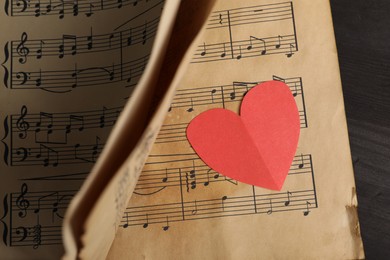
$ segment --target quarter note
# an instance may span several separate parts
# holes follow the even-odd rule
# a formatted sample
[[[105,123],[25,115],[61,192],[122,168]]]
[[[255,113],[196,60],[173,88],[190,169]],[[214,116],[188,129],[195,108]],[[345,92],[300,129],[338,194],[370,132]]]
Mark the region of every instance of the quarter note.
[[[129,36],[127,38],[127,46],[133,45],[132,44],[132,28],[130,28],[128,34],[129,32]]]
[[[284,206],[289,206],[291,201],[290,200],[290,196],[293,194],[291,192],[287,191],[287,200],[284,204],[286,205]]]
[[[100,145],[100,139],[97,135],[96,140],[96,142],[94,146],[92,148],[92,162],[95,162],[96,160],[96,159]]]
[[[305,163],[304,164],[303,154],[301,154],[301,161],[299,165],[298,166],[299,169],[302,169],[304,167]]]
[[[226,43],[223,43],[224,47],[223,46],[224,50],[223,53],[219,56],[222,58],[224,58],[226,55]]]
[[[191,106],[185,111],[189,112],[193,112],[194,110],[193,105],[193,101],[191,97],[190,100]]]
[[[305,216],[308,216],[310,212],[309,207],[310,205],[311,207],[311,203],[308,201],[306,201],[306,211],[303,212],[304,217]]]
[[[239,60],[242,58],[242,53],[241,46],[239,46],[239,55],[236,56],[236,59]]]
[[[128,221],[129,216],[128,218],[128,212],[125,212],[126,223],[124,225],[123,223],[123,228],[128,228],[129,224],[129,219]]]
[[[294,48],[296,47],[292,44],[290,44],[289,47],[289,52],[285,55],[289,58],[292,57],[294,53],[293,52],[293,48]]]
[[[147,29],[148,31],[147,25],[148,27],[147,21],[145,21],[144,29],[142,33],[142,40],[143,38],[142,44],[145,45],[147,40]]]
[[[268,215],[271,215],[273,212],[272,200],[270,198],[269,203],[269,207],[270,207],[268,211],[267,212]]]
[[[168,172],[166,167],[165,172],[165,176],[162,180],[162,182],[166,183],[168,180]]]
[[[169,229],[169,219],[167,215],[166,218],[166,224],[167,225],[163,226],[163,230],[166,231]]]
[[[203,50],[200,55],[203,56],[205,56],[207,52],[206,51],[206,46],[204,42],[203,46]]]
[[[102,113],[99,119],[99,124],[100,128],[106,127],[105,126],[105,115],[107,108],[103,106],[102,111]]]
[[[143,225],[143,228],[147,228],[149,225],[148,214],[146,214],[146,221]]]
[[[43,44],[44,46],[44,41],[40,40],[40,46],[36,52],[36,57],[37,59],[41,59],[43,54],[42,55]]]
[[[94,6],[95,7],[91,2],[89,5],[89,11],[85,13],[86,17],[90,17],[94,14],[93,11]]]
[[[79,10],[78,0],[73,0],[73,16],[78,16]]]
[[[222,212],[223,211],[225,211],[225,201],[227,200],[227,196],[223,196],[221,199]]]
[[[41,14],[41,7],[40,0],[37,0],[39,1],[35,4],[34,8],[35,6],[35,17],[39,17]]]
[[[90,34],[87,38],[87,43],[88,41],[87,46],[88,50],[91,50],[93,47],[93,35],[92,28],[91,26]]]
[[[282,36],[278,35],[278,44],[275,45],[275,48],[278,49],[281,47],[281,40]]]
[[[194,204],[194,208],[191,212],[192,215],[196,215],[197,213],[197,202],[195,199]]]

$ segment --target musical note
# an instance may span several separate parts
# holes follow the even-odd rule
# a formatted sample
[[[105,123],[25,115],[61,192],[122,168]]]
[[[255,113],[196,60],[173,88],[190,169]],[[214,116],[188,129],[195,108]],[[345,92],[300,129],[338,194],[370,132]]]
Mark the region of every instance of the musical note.
[[[39,17],[41,14],[41,7],[40,0],[38,0],[38,1],[35,5],[35,17]]]
[[[128,228],[129,226],[129,219],[128,212],[125,212],[125,216],[126,222],[127,223],[123,224],[123,228]]]
[[[36,57],[37,59],[41,59],[43,54],[42,55],[43,44],[44,46],[44,41],[40,40],[40,47],[37,49],[36,53]]]
[[[267,215],[271,215],[273,212],[272,200],[270,198],[269,200],[269,207],[270,207],[268,211],[267,210]]]
[[[293,48],[294,48],[296,47],[292,44],[289,44],[289,52],[285,55],[289,58],[291,58],[292,57],[294,53],[293,52]]]
[[[95,162],[98,154],[100,143],[100,139],[97,135],[96,137],[96,142],[95,144],[92,148],[92,162]]]
[[[301,154],[301,162],[298,166],[299,169],[302,169],[304,167],[305,163],[304,164],[303,154]]]
[[[25,139],[27,135],[27,132],[30,127],[29,123],[23,119],[26,117],[27,113],[27,108],[24,104],[21,109],[20,117],[18,119],[16,123],[17,128],[20,132],[18,136],[22,139]]]
[[[166,231],[169,229],[169,218],[170,217],[166,216],[166,224],[167,225],[163,226],[163,230]]]
[[[236,57],[237,60],[240,60],[242,58],[242,54],[241,45],[239,47],[239,53]]]
[[[193,112],[194,110],[193,101],[191,97],[190,100],[191,105],[187,110],[187,112]]]
[[[93,9],[95,7],[91,2],[89,5],[89,11],[85,13],[86,17],[90,17],[94,14]]]
[[[39,223],[39,219],[38,217],[37,226],[36,224],[33,228],[33,241],[34,245],[33,243],[33,248],[36,249],[41,245],[41,227],[42,227]]]
[[[117,0],[117,8],[122,8],[122,0]]]
[[[87,49],[90,50],[93,48],[93,37],[92,26],[90,30],[90,34],[91,35],[87,36]]]
[[[275,48],[278,49],[281,47],[281,38],[284,38],[282,36],[278,35],[278,44],[275,45]]]
[[[44,112],[40,112],[39,115],[39,120],[40,121],[36,122],[36,127],[35,132],[40,132],[41,130],[41,126],[44,125],[45,125],[47,129],[47,133],[48,135],[52,133],[53,132],[52,127],[53,129],[53,114]]]
[[[43,160],[43,166],[46,167],[47,167],[51,162],[53,167],[57,167],[59,163],[59,157],[58,152],[51,148],[42,144],[40,144],[39,152],[36,156],[37,158],[41,158],[42,156],[43,151],[45,150],[46,155]],[[53,157],[54,157],[54,161],[53,158]],[[53,155],[55,156],[51,156]]]
[[[66,132],[67,134],[70,133],[74,125],[77,125],[78,127],[78,131],[80,131],[80,132],[84,130],[84,117],[82,116],[73,115],[69,115],[69,123],[70,124],[66,125]]]
[[[38,87],[40,87],[42,84],[42,72],[40,68],[37,79],[35,80],[36,84],[34,84]]]
[[[107,108],[103,106],[102,111],[102,113],[99,119],[100,123],[100,128],[106,127],[105,126],[105,120],[106,116],[105,115]]]
[[[147,228],[149,224],[148,214],[146,214],[146,223],[143,224],[143,228]]]
[[[208,186],[210,183],[210,176],[209,175],[212,170],[213,169],[209,169],[206,174],[207,178],[207,180],[208,181],[204,182],[204,186]]]
[[[227,199],[227,196],[223,196],[221,199],[222,211],[225,211],[225,205],[224,204]]]
[[[203,45],[203,50],[200,55],[203,56],[205,56],[207,52],[206,51],[206,46],[204,42]]]
[[[223,49],[224,49],[220,56],[222,57],[220,58],[224,58],[226,55],[226,43],[224,43],[223,46],[224,46]]]
[[[162,180],[163,183],[164,181],[164,183],[168,181],[168,170],[166,167],[165,172],[165,176]]]
[[[145,45],[147,40],[147,35],[148,25],[147,21],[145,21],[144,30],[142,32],[142,37],[143,41],[142,39],[142,44]]]
[[[288,191],[287,192],[287,200],[284,204],[285,206],[289,206],[291,201],[290,200],[290,196],[292,196],[292,193]]]
[[[25,46],[26,41],[27,43],[28,37],[26,32],[23,32],[21,38],[21,40],[19,44],[16,49],[18,55],[22,57],[19,58],[19,61],[21,64],[25,64],[27,60],[27,56],[28,56],[30,51],[29,48]]]
[[[252,48],[253,42],[252,44],[252,39],[255,40],[260,41],[262,45],[261,55],[265,55],[267,52],[267,48],[265,40],[252,36],[250,36],[250,45],[246,48],[249,50],[253,49]]]
[[[308,216],[310,212],[309,207],[310,205],[311,207],[311,203],[308,201],[306,201],[306,211],[303,212],[304,217],[305,216]]]
[[[76,55],[77,53],[77,37],[73,35],[63,35],[62,39],[62,43],[59,46],[59,58],[64,58],[65,54],[65,49],[66,43],[67,41],[71,41],[71,53],[72,55]]]
[[[194,208],[191,212],[192,215],[196,215],[198,210],[197,209],[197,202],[195,199],[194,204]]]
[[[29,208],[30,204],[30,203],[25,197],[28,191],[28,187],[26,183],[23,183],[21,187],[21,191],[19,196],[17,197],[16,201],[16,205],[20,210],[18,214],[18,216],[22,218],[26,217],[27,213],[27,209]]]

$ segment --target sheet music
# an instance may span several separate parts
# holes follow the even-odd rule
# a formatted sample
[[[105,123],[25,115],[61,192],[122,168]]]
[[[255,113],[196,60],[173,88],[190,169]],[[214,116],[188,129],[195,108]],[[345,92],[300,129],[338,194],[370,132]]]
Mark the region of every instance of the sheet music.
[[[51,0],[5,0],[1,9],[0,20],[2,34],[0,38],[2,81],[0,93],[1,147],[0,174],[1,205],[0,218],[1,241],[0,249],[4,258],[22,258],[53,259],[63,256],[62,237],[62,222],[68,205],[99,156],[111,130],[146,67],[156,34],[164,1],[160,0],[79,0],[73,1]]]
[[[199,258],[242,259],[281,259],[288,257],[307,259],[359,259],[364,256],[359,230],[356,209],[356,199],[340,81],[329,5],[327,1],[313,1],[297,0],[285,2],[278,0],[257,1],[253,0],[220,0],[209,19],[204,36],[193,56],[192,62],[177,92],[130,201],[124,213],[108,259],[131,258],[166,259]],[[190,120],[203,111],[217,107],[229,109],[238,113],[240,104],[247,91],[261,81],[278,80],[287,83],[298,106],[301,123],[301,134],[297,152],[282,191],[276,192],[240,183],[215,172],[202,162],[187,141],[185,131]]]

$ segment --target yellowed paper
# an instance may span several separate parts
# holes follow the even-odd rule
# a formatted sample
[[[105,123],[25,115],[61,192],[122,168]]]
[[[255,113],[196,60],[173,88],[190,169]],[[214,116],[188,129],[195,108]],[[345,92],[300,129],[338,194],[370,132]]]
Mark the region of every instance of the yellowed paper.
[[[143,165],[161,125],[176,87],[186,69],[193,51],[195,39],[205,22],[214,1],[181,2],[176,21],[173,28],[173,33],[167,48],[167,53],[161,65],[162,70],[156,83],[156,89],[148,92],[149,96],[163,96],[162,100],[155,112],[153,110],[148,112],[154,114],[138,143],[118,172],[112,178],[101,194],[98,194],[94,202],[88,195],[95,192],[102,181],[98,174],[104,172],[107,167],[102,166],[102,160],[98,162],[95,169],[72,204],[67,216],[67,221],[65,225],[66,259],[74,259],[76,255],[82,259],[104,259],[114,238],[125,206],[128,201]],[[171,5],[167,3],[163,15],[174,14],[178,5]],[[119,137],[114,132],[123,127],[120,120],[109,140]],[[91,212],[85,212],[85,208],[91,207],[87,204],[94,203]],[[135,102],[130,102],[129,106],[135,108]],[[76,241],[77,246],[72,245],[72,239]],[[135,93],[133,100],[139,100]],[[132,130],[126,135],[135,134]],[[143,109],[136,109],[140,114]],[[122,143],[125,137],[118,140]],[[188,16],[187,12],[193,14]],[[156,44],[160,43],[158,38]],[[147,79],[148,74],[143,77]],[[139,85],[142,86],[142,80]]]
[[[102,151],[112,127],[118,119],[144,71],[153,70],[153,64],[148,64],[165,2],[160,0],[94,1],[30,0],[6,0],[1,3],[0,21],[1,71],[0,108],[1,130],[0,159],[0,181],[1,200],[0,223],[1,240],[0,244],[1,258],[10,259],[59,259],[64,253],[62,242],[62,225],[66,209]],[[141,120],[146,120],[146,115],[140,115]]]
[[[107,259],[325,259],[363,259],[364,255],[356,210],[357,204],[337,58],[329,3],[325,0],[308,1],[298,0],[283,2],[275,0],[260,1],[250,0],[220,0],[217,4],[207,23],[205,32],[201,40],[176,94],[129,203],[122,216],[120,225]],[[237,112],[244,93],[259,82],[273,79],[287,82],[299,108],[301,117],[301,134],[297,153],[282,191],[275,192],[236,182],[210,169],[198,158],[186,139],[185,130],[191,119],[201,112],[213,107],[223,107]]]

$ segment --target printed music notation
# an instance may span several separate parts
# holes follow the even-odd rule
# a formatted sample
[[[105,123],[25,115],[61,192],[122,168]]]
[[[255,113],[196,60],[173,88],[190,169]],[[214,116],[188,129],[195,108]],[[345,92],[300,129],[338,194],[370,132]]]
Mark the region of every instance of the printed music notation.
[[[66,144],[67,140],[66,136],[74,132],[82,132],[89,129],[94,129],[112,127],[115,123],[123,107],[107,108],[103,106],[100,110],[83,111],[67,113],[50,113],[46,112],[34,113],[28,113],[28,109],[26,106],[22,106],[20,114],[10,116],[10,127],[9,131],[14,134],[14,139],[24,139],[31,134],[35,137],[35,143],[61,143]],[[60,132],[62,137],[50,141],[50,135],[59,137],[58,136]],[[39,139],[41,133],[44,138]]]
[[[149,40],[155,37],[160,18],[160,16],[150,21],[145,21],[143,24],[131,27],[129,29],[117,31],[107,34],[94,34],[92,27],[89,35],[82,36],[70,35],[64,35],[60,38],[56,39],[50,39],[28,40],[28,34],[24,32],[19,41],[11,41],[11,56],[15,62],[23,64],[29,59],[43,59],[47,57],[53,56],[61,59],[68,56],[73,56],[88,53],[102,52],[116,50],[139,44],[144,44]]]
[[[142,172],[135,189],[135,193],[139,195],[154,194],[167,188],[174,187],[183,186],[185,191],[189,192],[199,186],[204,186],[206,187],[216,182],[228,182],[234,185],[239,184],[234,180],[226,177],[208,167],[196,154],[181,154],[179,155],[151,155]],[[295,155],[289,171],[289,175],[306,174],[312,174],[312,160],[310,154]],[[158,158],[163,158],[162,160],[158,160]]]
[[[309,216],[310,210],[317,207],[317,202],[314,190],[290,190],[292,191],[281,192],[263,195],[254,194],[245,196],[228,196],[224,195],[219,198],[215,198],[204,200],[183,201],[178,203],[171,203],[141,206],[137,207],[128,207],[125,212],[121,222],[121,227],[126,228],[134,226],[140,226],[146,228],[153,224],[163,224],[162,229],[167,232],[168,223],[191,220],[197,220],[213,218],[239,216],[257,214],[265,214],[270,215],[277,212],[290,211],[302,211],[303,216]]]
[[[56,38],[31,38],[31,33],[23,32],[18,40],[9,41],[5,44],[4,51],[5,60],[2,64],[4,71],[4,87],[14,89],[37,89],[50,92],[59,93],[69,92],[79,87],[109,85],[117,83],[122,87],[134,87],[139,80],[147,64],[149,57],[149,53],[143,53],[135,50],[142,48],[151,48],[160,20],[159,8],[163,5],[164,1],[160,1],[131,18],[109,33],[95,33],[92,25],[85,35],[65,34]],[[58,63],[57,67],[44,68],[48,62]],[[153,14],[150,19],[140,19],[149,12]],[[106,59],[96,59],[97,52],[102,57],[106,54]],[[128,90],[131,92],[133,88]]]
[[[214,43],[205,42],[198,46],[193,58],[192,63],[208,62],[226,60],[239,60],[243,58],[255,57],[274,54],[283,54],[290,59],[298,49],[293,8],[293,2],[286,2],[283,3],[253,6],[213,12],[207,26],[207,31],[220,30],[226,30],[226,41]],[[283,23],[285,27],[291,29],[283,33],[279,33],[272,36],[265,36],[258,33],[261,29],[262,25],[269,23]],[[236,37],[240,27],[246,27],[251,25],[251,30],[257,34]]]
[[[195,108],[201,106],[226,108],[229,103],[237,103],[241,102],[246,93],[253,87],[265,81],[261,81],[257,82],[233,82],[232,84],[198,88],[194,89],[178,89],[170,107],[169,112],[175,112],[180,109],[190,113],[194,112],[198,113],[204,110],[204,108]],[[288,78],[283,78],[274,75],[272,79],[284,82],[289,86],[298,106],[300,117],[300,124],[301,128],[307,128],[308,126],[304,96],[302,78],[298,77]],[[187,127],[187,123],[175,123],[171,124],[164,124],[161,129],[155,143],[165,143],[185,141],[187,140],[185,130]]]
[[[86,0],[88,1],[80,0],[65,1],[63,0],[5,0],[5,10],[7,15],[14,16],[30,16],[37,17],[49,15],[57,15],[62,20],[66,15],[77,16],[83,13],[86,17],[90,17],[97,12],[113,9],[119,9],[128,6],[137,6],[139,3],[152,1],[154,0]]]
[[[48,191],[42,192],[30,192],[27,184],[23,182],[19,192],[6,194],[3,200],[3,216],[0,220],[0,224],[4,225],[2,237],[5,244],[9,246],[30,246],[36,249],[43,245],[62,244],[61,223],[68,205],[73,197],[77,190]],[[9,219],[8,223],[4,220]]]
[[[70,70],[53,70],[23,71],[13,72],[11,79],[11,89],[38,89],[56,92],[68,92],[72,89],[80,87],[92,86],[96,86],[109,83],[122,82],[131,83],[126,86],[134,86],[142,74],[146,66],[149,56],[149,55],[144,56],[144,57],[117,64],[113,63],[109,65],[96,67],[78,67],[76,63],[74,68]],[[135,80],[131,82],[134,78]]]
[[[84,144],[78,143],[68,146],[52,146],[41,144],[37,147],[26,147],[12,148],[10,156],[10,166],[31,166],[38,165],[46,167],[51,166],[56,167],[60,165],[70,164],[91,163],[95,163],[103,148],[104,144],[100,142],[100,138],[96,136],[96,142],[92,144]]]

